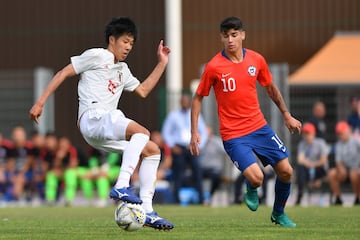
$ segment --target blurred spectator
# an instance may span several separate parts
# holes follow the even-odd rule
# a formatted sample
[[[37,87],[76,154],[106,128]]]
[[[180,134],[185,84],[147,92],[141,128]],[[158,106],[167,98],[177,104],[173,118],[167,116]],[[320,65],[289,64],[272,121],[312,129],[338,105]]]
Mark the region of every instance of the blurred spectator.
[[[359,99],[355,97],[352,99],[351,106],[351,112],[349,116],[348,117],[347,121],[351,127],[352,129],[353,135],[359,139],[360,139],[360,99]]]
[[[25,192],[27,200],[31,200],[32,194],[30,186],[32,179],[33,172],[32,170],[34,162],[34,149],[31,142],[27,140],[26,130],[21,126],[15,126],[12,131],[12,140],[14,144],[14,148],[11,150],[11,154],[9,159],[6,165],[6,180],[8,183],[8,188],[5,197],[5,201],[18,200]]]
[[[299,205],[303,196],[303,191],[307,183],[310,188],[318,188],[321,186],[322,180],[326,175],[327,166],[328,158],[328,148],[326,143],[324,139],[315,136],[316,132],[315,126],[311,123],[304,123],[302,130],[302,139],[298,145],[297,161],[298,165],[297,172],[298,194],[296,204]]]
[[[308,121],[314,125],[316,130],[316,137],[325,139],[326,138],[326,134],[327,126],[325,120],[326,111],[326,107],[324,103],[322,101],[318,101],[313,104],[312,113],[312,115]]]
[[[45,199],[45,187],[46,171],[46,167],[42,158],[41,154],[45,147],[45,136],[37,131],[33,131],[31,135],[31,141],[33,145],[34,160],[33,169],[32,188],[37,191],[41,200],[44,201]]]
[[[200,156],[200,162],[202,169],[203,174],[203,178],[211,180],[210,195],[210,199],[206,199],[210,201],[205,204],[211,203],[211,199],[217,189],[220,187],[223,170],[227,155],[224,149],[222,140],[220,136],[214,134],[212,127],[207,127],[208,139],[204,147]]]
[[[43,163],[42,165],[44,170],[46,174],[45,183],[45,200],[50,204],[54,204],[58,197],[58,191],[57,193],[59,182],[59,178],[62,174],[59,167],[56,162],[56,157],[58,146],[58,137],[54,133],[48,132],[45,137],[45,146],[41,153]]]
[[[88,162],[88,166],[86,167],[83,165],[78,168],[78,173],[81,178],[80,184],[84,195],[87,200],[90,201],[93,199],[95,186],[98,197],[98,201],[94,204],[98,207],[103,207],[107,205],[108,192],[110,188],[116,180],[120,170],[119,166],[121,157],[119,153],[107,153],[103,151],[98,150],[92,147],[90,147]]]
[[[179,191],[182,186],[183,188],[187,165],[190,165],[191,169],[191,176],[193,180],[194,186],[199,196],[199,203],[203,203],[204,198],[203,197],[202,174],[199,160],[199,156],[193,156],[190,152],[189,147],[191,135],[190,111],[191,97],[189,93],[182,93],[180,102],[181,108],[171,112],[166,116],[162,130],[162,135],[166,144],[171,148],[172,155],[173,187],[174,187],[173,192],[175,201],[179,204]],[[207,134],[206,125],[202,117],[200,115],[198,127],[201,138],[200,148],[202,149],[207,141]]]
[[[71,205],[75,197],[78,184],[78,180],[77,169],[79,162],[77,149],[73,146],[68,137],[63,136],[59,138],[58,149],[56,153],[55,161],[55,165],[59,172],[59,179],[63,178],[64,184],[64,190],[65,200],[67,205]]]
[[[335,155],[336,167],[332,168],[328,171],[328,179],[332,193],[335,198],[334,204],[342,204],[343,202],[341,198],[340,184],[344,182],[349,178],[351,183],[352,189],[355,196],[354,204],[358,205],[360,202],[359,198],[360,196],[360,142],[356,138],[352,136],[351,132],[351,128],[346,121],[339,121],[336,126],[336,133],[338,137],[338,140],[335,146]]]
[[[7,183],[5,174],[6,166],[8,159],[9,158],[11,149],[13,149],[13,145],[11,141],[7,139],[3,138],[2,134],[0,132],[0,196],[5,194],[6,190],[6,187]]]

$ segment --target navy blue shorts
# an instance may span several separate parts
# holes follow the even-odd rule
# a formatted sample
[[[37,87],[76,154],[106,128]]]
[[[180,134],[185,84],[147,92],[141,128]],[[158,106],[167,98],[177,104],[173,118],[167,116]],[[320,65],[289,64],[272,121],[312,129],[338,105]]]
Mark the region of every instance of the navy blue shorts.
[[[241,137],[228,140],[223,142],[225,150],[230,157],[233,162],[238,169],[243,172],[246,168],[253,164],[257,162],[255,155],[257,156],[264,166],[269,165],[274,166],[280,161],[288,157],[289,153],[283,142],[279,138],[269,126],[265,124],[265,126],[254,132],[247,135]]]

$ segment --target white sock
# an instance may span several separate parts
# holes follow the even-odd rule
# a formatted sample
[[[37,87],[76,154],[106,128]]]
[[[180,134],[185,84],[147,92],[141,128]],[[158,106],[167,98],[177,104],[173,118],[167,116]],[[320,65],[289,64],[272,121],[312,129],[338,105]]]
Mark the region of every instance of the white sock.
[[[131,136],[129,143],[123,152],[122,158],[122,162],[119,175],[117,181],[115,185],[115,188],[120,188],[127,187],[129,186],[130,178],[134,171],[139,161],[139,158],[142,151],[145,146],[149,140],[149,136],[145,134],[141,133],[137,133]]]
[[[157,177],[157,172],[160,161],[160,155],[154,155],[146,157],[142,160],[142,162],[139,171],[140,193],[140,197],[143,202],[142,205],[146,213],[152,212],[153,210],[152,202],[154,194],[156,181]]]

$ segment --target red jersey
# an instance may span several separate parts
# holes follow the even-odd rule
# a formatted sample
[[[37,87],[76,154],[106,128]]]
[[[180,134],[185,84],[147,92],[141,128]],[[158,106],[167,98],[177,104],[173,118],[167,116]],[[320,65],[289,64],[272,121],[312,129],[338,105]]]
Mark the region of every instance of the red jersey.
[[[214,56],[207,64],[202,75],[201,80],[196,92],[199,96],[208,96],[211,88],[213,87],[217,102],[218,108],[218,113],[220,125],[220,133],[223,140],[228,140],[234,138],[243,136],[252,132],[266,125],[267,123],[261,111],[256,88],[257,81],[263,86],[269,85],[272,81],[272,77],[265,60],[260,54],[248,49],[243,49],[243,61],[239,63],[234,63],[225,55],[223,51]]]

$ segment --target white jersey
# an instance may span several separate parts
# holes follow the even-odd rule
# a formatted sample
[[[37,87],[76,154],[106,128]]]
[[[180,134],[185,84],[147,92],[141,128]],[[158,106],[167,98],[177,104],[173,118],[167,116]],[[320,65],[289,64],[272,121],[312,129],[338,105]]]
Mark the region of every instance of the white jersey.
[[[123,90],[128,91],[134,91],[140,83],[138,79],[133,76],[125,62],[120,62],[114,63],[114,55],[106,49],[100,48],[95,48],[84,51],[81,55],[71,57],[71,62],[77,75],[81,74],[78,86],[79,105],[78,118],[80,118],[85,111],[92,108],[105,110],[106,111],[110,111],[116,109]]]

